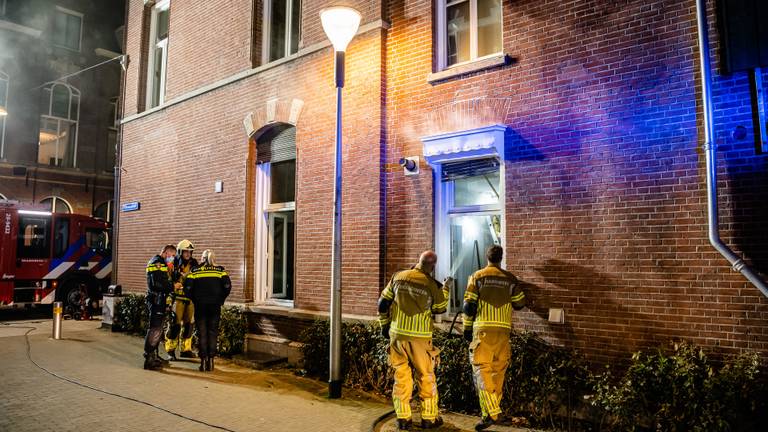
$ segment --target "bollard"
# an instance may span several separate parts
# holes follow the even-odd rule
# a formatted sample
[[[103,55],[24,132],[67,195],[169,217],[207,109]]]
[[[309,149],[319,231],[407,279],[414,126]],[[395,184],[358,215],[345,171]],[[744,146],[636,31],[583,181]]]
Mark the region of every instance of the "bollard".
[[[52,338],[57,340],[61,339],[61,330],[63,311],[63,302],[53,302],[53,317]]]

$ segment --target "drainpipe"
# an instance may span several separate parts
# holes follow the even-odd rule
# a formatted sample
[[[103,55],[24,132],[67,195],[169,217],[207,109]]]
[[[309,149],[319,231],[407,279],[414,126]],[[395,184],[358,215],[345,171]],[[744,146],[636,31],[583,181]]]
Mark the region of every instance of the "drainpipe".
[[[758,274],[751,268],[731,249],[720,239],[718,213],[717,168],[716,148],[714,128],[714,122],[711,81],[710,51],[708,33],[708,26],[706,8],[706,0],[696,0],[698,33],[698,40],[700,52],[702,91],[702,101],[704,118],[705,140],[703,146],[706,157],[707,191],[708,203],[708,231],[709,239],[714,248],[729,261],[733,269],[740,272],[756,287],[762,292],[764,296],[768,297],[768,287]]]

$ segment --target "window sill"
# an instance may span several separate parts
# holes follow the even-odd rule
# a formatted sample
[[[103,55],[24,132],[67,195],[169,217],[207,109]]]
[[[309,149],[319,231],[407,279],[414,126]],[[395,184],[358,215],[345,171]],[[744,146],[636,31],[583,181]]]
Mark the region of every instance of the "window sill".
[[[504,53],[492,56],[451,67],[439,72],[431,73],[427,76],[427,82],[434,85],[440,82],[472,73],[507,65],[512,63],[511,57]]]

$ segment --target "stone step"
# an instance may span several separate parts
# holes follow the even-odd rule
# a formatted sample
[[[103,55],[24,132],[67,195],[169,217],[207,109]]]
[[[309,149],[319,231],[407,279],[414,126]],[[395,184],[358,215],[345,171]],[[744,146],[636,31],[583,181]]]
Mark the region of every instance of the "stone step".
[[[270,368],[284,364],[287,364],[288,359],[285,357],[278,356],[262,352],[246,352],[246,353],[234,356],[231,361],[240,366],[261,370]]]
[[[276,357],[287,358],[287,362],[292,366],[297,367],[301,367],[301,350],[302,344],[297,342],[286,339],[271,336],[248,333],[245,339],[245,353],[265,353]]]

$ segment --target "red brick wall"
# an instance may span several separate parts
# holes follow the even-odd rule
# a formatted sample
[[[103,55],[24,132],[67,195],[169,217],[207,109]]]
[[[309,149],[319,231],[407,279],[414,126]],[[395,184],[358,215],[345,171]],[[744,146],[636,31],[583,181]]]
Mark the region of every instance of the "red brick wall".
[[[586,351],[594,360],[604,360],[672,338],[686,338],[709,348],[730,352],[746,348],[768,351],[768,302],[710,246],[707,240],[704,159],[701,149],[701,118],[694,1],[557,2],[532,0],[504,2],[504,51],[516,60],[514,64],[430,85],[425,81],[432,68],[432,24],[429,1],[393,2],[387,56],[387,195],[387,274],[413,261],[418,251],[432,245],[431,177],[428,169],[418,177],[404,177],[394,165],[399,157],[421,153],[420,136],[454,130],[452,117],[436,115],[462,105],[461,122],[464,127],[482,126],[500,118],[511,128],[507,144],[506,183],[507,264],[527,283],[534,310],[519,315],[518,327],[539,331],[550,340]],[[739,124],[751,130],[746,74],[716,77],[716,111],[721,163],[721,208],[725,241],[748,253],[759,270],[768,271],[768,234],[758,221],[766,219],[766,159],[755,155],[752,138],[736,142],[729,133]],[[551,325],[545,320],[548,307],[565,308],[566,325]],[[714,5],[710,3],[711,37],[716,46]]]
[[[296,289],[295,306],[306,309],[326,309],[329,302],[331,225],[333,185],[332,176],[335,122],[335,93],[333,85],[333,54],[328,48],[125,124],[123,189],[121,202],[141,201],[141,211],[122,214],[118,257],[121,282],[128,291],[144,290],[143,264],[164,244],[189,237],[198,249],[215,248],[222,265],[229,269],[235,288],[230,301],[252,300],[252,288],[247,280],[253,278],[252,245],[248,240],[254,223],[246,209],[255,205],[252,194],[253,150],[243,131],[242,121],[248,112],[263,110],[268,100],[276,99],[283,107],[295,99],[305,102],[297,124]],[[381,79],[382,34],[375,30],[357,37],[349,49],[347,84],[344,90],[344,267],[344,311],[351,313],[373,313],[381,277],[379,262],[381,191]],[[224,194],[213,194],[214,180],[224,180]],[[128,73],[128,92],[131,88],[138,70]],[[174,45],[169,41],[169,66],[174,60]],[[129,34],[133,35],[138,24],[129,22]],[[236,15],[250,13],[244,10],[221,12]],[[178,28],[172,21],[170,39]]]
[[[0,164],[0,193],[10,200],[18,201],[22,208],[30,209],[38,207],[41,200],[51,196],[61,197],[71,205],[73,213],[88,215],[92,215],[92,210],[97,206],[112,199],[113,179],[103,175],[96,178],[92,176],[51,172],[45,169],[41,169],[35,173],[35,168],[28,168],[28,176],[13,176],[12,165]],[[94,183],[97,187],[94,192]]]
[[[673,338],[686,338],[712,349],[733,352],[746,348],[768,351],[768,302],[709,245],[706,234],[706,210],[694,1],[589,1],[521,0],[503,3],[504,51],[515,60],[510,64],[429,84],[426,77],[434,70],[432,1],[408,0],[396,2],[358,2],[366,23],[385,15],[392,28],[369,32],[353,40],[348,56],[344,111],[344,311],[373,314],[377,290],[393,271],[413,263],[421,251],[434,245],[432,173],[422,160],[421,175],[405,177],[396,162],[402,156],[422,155],[422,136],[500,123],[509,127],[506,145],[506,241],[508,266],[526,282],[533,310],[519,314],[518,327],[537,331],[553,342],[581,349],[598,362]],[[327,309],[330,282],[334,100],[331,50],[327,48],[126,124],[122,201],[142,201],[142,211],[123,214],[119,258],[121,282],[130,290],[143,291],[143,263],[164,243],[189,237],[202,248],[213,247],[233,275],[235,301],[250,299],[252,289],[243,275],[253,273],[251,236],[253,224],[253,148],[244,137],[241,122],[246,113],[259,111],[271,98],[288,105],[295,98],[305,103],[298,121],[296,308]],[[751,259],[759,271],[768,269],[768,233],[762,223],[768,215],[766,156],[755,156],[752,137],[736,141],[730,132],[737,126],[751,127],[746,74],[716,75],[715,83],[724,239]],[[139,84],[140,1],[133,0],[128,18],[128,50],[133,60],[127,76],[127,109],[136,111]],[[206,58],[194,60],[205,70],[216,68],[217,80],[244,67],[237,51],[221,56],[204,37],[190,35]],[[195,50],[174,54],[175,24],[172,17],[169,59],[184,92],[209,82],[207,77],[180,72]],[[305,2],[302,28],[304,47],[324,40],[317,13],[327,2]],[[251,1],[218,7],[214,21],[250,16]],[[549,307],[566,309],[566,325],[550,325],[545,317]],[[250,24],[243,24],[221,40],[250,34]],[[212,193],[216,179],[224,180],[224,194]],[[717,47],[713,8],[710,4],[712,40]]]

